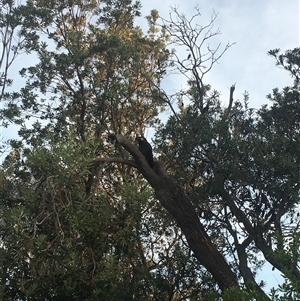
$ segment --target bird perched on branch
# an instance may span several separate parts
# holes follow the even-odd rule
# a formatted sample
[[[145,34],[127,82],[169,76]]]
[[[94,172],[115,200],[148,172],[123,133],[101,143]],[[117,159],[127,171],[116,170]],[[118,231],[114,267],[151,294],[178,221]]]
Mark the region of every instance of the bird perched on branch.
[[[144,156],[150,167],[153,168],[153,154],[151,145],[148,142],[143,136],[139,137],[136,137],[136,141],[138,142],[139,146],[139,150]]]

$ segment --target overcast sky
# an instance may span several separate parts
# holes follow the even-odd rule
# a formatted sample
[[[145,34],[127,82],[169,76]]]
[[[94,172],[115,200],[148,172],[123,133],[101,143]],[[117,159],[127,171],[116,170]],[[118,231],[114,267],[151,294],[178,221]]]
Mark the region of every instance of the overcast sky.
[[[213,10],[217,12],[216,27],[220,29],[221,35],[214,38],[225,46],[228,42],[235,43],[224,55],[219,62],[208,75],[207,79],[213,88],[221,92],[223,101],[228,100],[230,86],[236,82],[235,98],[241,99],[245,90],[250,93],[250,102],[252,106],[258,107],[267,102],[265,96],[271,92],[274,87],[280,88],[292,84],[292,80],[287,72],[275,66],[275,60],[266,53],[272,49],[279,48],[283,51],[299,47],[299,0],[242,0],[164,0],[141,0],[143,16],[147,15],[151,9],[157,9],[162,17],[168,18],[170,7],[177,7],[179,12],[185,13],[188,18],[194,14],[197,5],[203,15],[198,19],[199,25],[206,25],[212,14]]]
[[[300,38],[299,29],[299,0],[205,0],[141,0],[143,16],[148,15],[151,9],[157,9],[163,18],[168,18],[170,7],[177,7],[178,11],[184,13],[188,18],[194,14],[197,5],[203,15],[199,19],[199,25],[207,25],[213,11],[217,12],[216,26],[223,33],[215,38],[225,46],[228,42],[235,43],[224,55],[218,64],[212,69],[207,78],[213,89],[220,91],[222,96],[222,101],[225,105],[229,97],[229,87],[236,82],[235,99],[243,99],[243,94],[246,89],[250,95],[250,105],[259,108],[262,104],[267,103],[266,95],[272,92],[275,87],[281,88],[292,85],[293,81],[287,72],[275,66],[275,60],[266,54],[269,50],[279,48],[284,51],[298,47]],[[270,264],[265,264],[257,279],[267,282],[266,291],[273,287],[277,287],[282,280],[278,271],[272,271]],[[173,82],[173,86],[164,88],[172,90],[180,89],[180,83]],[[168,80],[165,85],[171,85]]]
[[[229,87],[236,82],[235,99],[241,99],[245,90],[250,93],[250,105],[258,107],[267,102],[265,96],[270,93],[274,87],[280,88],[292,84],[292,80],[287,72],[275,66],[275,60],[266,53],[272,49],[279,48],[283,51],[299,47],[299,0],[293,0],[197,0],[140,0],[142,4],[142,16],[148,15],[151,9],[157,9],[162,17],[168,18],[171,5],[176,7],[188,17],[194,14],[197,5],[203,15],[199,19],[199,25],[206,25],[213,12],[217,12],[218,16],[215,23],[222,33],[215,38],[225,46],[228,42],[236,44],[229,49],[220,60],[219,64],[214,67],[207,77],[207,84],[211,84],[213,89],[220,91],[224,102],[228,101],[229,93]],[[277,285],[281,278],[269,268],[265,268],[259,278],[268,282],[268,287]],[[181,87],[179,82],[165,81],[170,86],[165,88],[174,92]],[[15,67],[19,69],[20,65]]]

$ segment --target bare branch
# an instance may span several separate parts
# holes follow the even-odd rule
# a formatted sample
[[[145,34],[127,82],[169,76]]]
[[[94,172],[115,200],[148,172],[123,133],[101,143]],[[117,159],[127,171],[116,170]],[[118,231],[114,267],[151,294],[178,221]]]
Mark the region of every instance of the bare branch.
[[[195,8],[196,12],[189,20],[185,15],[179,13],[176,7],[172,7],[170,13],[169,20],[161,18],[163,26],[171,38],[170,45],[181,46],[186,47],[188,53],[185,58],[181,58],[179,54],[174,54],[174,59],[173,63],[179,72],[190,80],[195,81],[199,96],[199,107],[201,112],[204,104],[204,95],[203,91],[205,84],[203,78],[219,60],[224,54],[233,44],[227,43],[222,50],[221,47],[221,42],[214,47],[210,45],[215,43],[212,39],[221,33],[219,29],[220,28],[214,29],[215,24],[218,14],[214,11],[208,24],[204,26],[199,25],[199,19],[201,15],[199,7]]]
[[[233,84],[230,88],[229,103],[225,113],[225,117],[227,118],[231,111],[233,103],[233,94],[235,90],[235,84]]]
[[[21,25],[14,19],[15,8],[21,5],[21,2],[17,1],[8,1],[2,5],[1,21],[2,27],[0,28],[1,44],[2,53],[0,56],[0,71],[1,69],[0,78],[0,85],[1,89],[0,94],[0,102],[4,95],[5,91],[7,87],[11,82],[8,76],[9,69],[22,49],[25,39],[20,36],[17,32],[17,28]]]

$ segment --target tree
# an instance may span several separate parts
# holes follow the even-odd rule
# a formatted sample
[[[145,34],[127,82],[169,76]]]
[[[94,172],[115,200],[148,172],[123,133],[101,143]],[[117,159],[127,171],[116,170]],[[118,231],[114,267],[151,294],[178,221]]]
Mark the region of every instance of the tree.
[[[22,29],[25,39],[33,41],[29,50],[37,52],[39,59],[38,65],[22,70],[21,74],[28,77],[27,85],[19,92],[11,95],[11,100],[2,111],[3,118],[13,115],[15,122],[21,124],[20,135],[25,143],[10,141],[14,149],[4,162],[1,192],[3,216],[2,240],[6,248],[2,249],[2,299],[47,299],[118,300],[134,295],[140,300],[147,295],[153,281],[149,272],[155,268],[152,263],[145,260],[142,239],[148,241],[146,234],[140,237],[139,231],[144,231],[141,223],[144,193],[145,199],[149,199],[149,189],[140,185],[140,180],[119,165],[106,167],[105,176],[100,173],[104,167],[88,164],[99,152],[112,154],[116,151],[106,142],[105,133],[109,130],[121,131],[132,136],[142,123],[155,114],[154,102],[149,108],[146,104],[151,102],[148,77],[156,79],[155,66],[149,64],[163,46],[163,38],[146,38],[139,28],[135,28],[132,23],[134,15],[138,13],[139,5],[127,1],[107,2],[100,10],[96,2],[78,1],[70,2],[54,1],[50,3],[41,1],[30,1],[20,8],[35,34],[34,38],[28,35],[28,30]],[[11,102],[18,111],[11,114]],[[140,277],[146,282],[143,288],[139,283]],[[126,124],[120,123],[124,116],[129,120]],[[26,119],[34,122],[30,129]],[[138,196],[130,191],[139,189]],[[133,238],[139,235],[139,241]],[[20,106],[15,105],[20,100]]]
[[[161,20],[155,10],[148,17],[149,29],[147,34],[133,24],[139,13],[140,5],[129,0],[107,1],[29,1],[18,10],[26,22],[21,30],[28,52],[38,55],[37,65],[21,69],[21,75],[27,79],[25,86],[19,91],[8,94],[1,116],[20,125],[20,140],[10,140],[12,149],[2,165],[0,180],[1,214],[1,292],[3,300],[121,300],[207,300],[215,298],[210,292],[223,293],[223,300],[270,299],[255,280],[255,272],[262,264],[255,258],[259,252],[286,276],[284,291],[290,286],[297,297],[298,272],[298,223],[288,223],[290,217],[297,221],[299,194],[299,129],[298,86],[273,91],[271,107],[264,106],[258,111],[248,108],[248,94],[244,104],[233,99],[234,85],[230,88],[228,108],[221,108],[220,94],[205,82],[205,75],[230,46],[212,48],[206,44],[219,33],[211,31],[216,15],[206,27],[193,26],[193,20],[201,15],[199,11],[190,20],[173,9],[170,20]],[[156,126],[154,145],[156,156],[153,170],[133,142],[137,133],[142,134],[147,126]],[[177,70],[188,78],[188,89],[169,95],[160,87],[163,76]],[[297,69],[296,51],[279,57],[277,50],[270,53],[295,76]],[[169,105],[172,113],[165,125],[156,116]],[[170,47],[187,46],[190,52],[183,59]],[[179,100],[178,109],[173,100]],[[289,114],[289,122],[283,117]]]
[[[228,109],[221,109],[218,93],[213,91],[205,97],[210,109],[203,112],[203,90],[194,83],[198,81],[194,71],[191,72],[191,88],[187,93],[179,92],[189,97],[189,105],[180,108],[180,112],[170,118],[165,126],[158,129],[156,143],[158,149],[162,150],[162,160],[168,165],[179,185],[184,187],[208,232],[212,234],[218,245],[222,242],[222,251],[229,258],[249,289],[255,285],[257,291],[263,294],[260,288],[255,282],[255,270],[262,264],[256,260],[256,255],[261,251],[266,260],[283,273],[296,292],[299,284],[298,252],[299,248],[298,238],[299,196],[299,89],[298,82],[299,72],[298,48],[283,55],[278,55],[278,50],[270,51],[270,54],[276,57],[278,63],[291,72],[295,79],[295,86],[285,88],[281,94],[276,88],[268,98],[274,103],[271,107],[264,106],[255,113],[255,110],[248,107],[248,95],[245,95],[244,105],[238,101],[234,102],[232,96],[235,87],[231,86]],[[196,59],[194,65],[199,66]],[[194,52],[198,53],[196,46]]]
[[[21,7],[21,1],[1,1],[0,24],[1,47],[0,64],[0,101],[1,105],[5,101],[7,105],[7,110],[3,110],[5,113],[5,118],[1,118],[1,126],[7,126],[10,120],[14,118],[17,113],[17,106],[11,100],[13,93],[8,93],[8,90],[13,86],[13,79],[9,77],[9,71],[12,65],[21,54],[31,50],[32,39],[26,39],[22,34],[27,31],[27,37],[33,37],[34,33],[31,29],[27,27],[27,22],[22,13]]]
[[[12,148],[1,169],[1,209],[3,220],[0,230],[3,244],[1,251],[1,289],[2,299],[39,300],[102,300],[156,300],[198,296],[203,289],[199,279],[211,281],[184,245],[181,231],[172,225],[172,220],[152,196],[152,192],[136,171],[113,158],[120,157],[128,162],[129,154],[119,147],[112,145],[108,139],[108,131],[121,132],[128,137],[133,137],[151,123],[165,104],[152,95],[158,95],[156,85],[164,75],[160,70],[166,63],[170,52],[165,48],[166,34],[153,25],[158,16],[155,11],[148,18],[150,24],[148,36],[144,35],[140,28],[132,26],[134,17],[139,14],[139,4],[128,1],[106,1],[99,7],[97,2],[83,1],[28,1],[26,5],[19,6],[27,25],[20,30],[28,43],[25,49],[39,57],[36,65],[21,70],[21,75],[27,79],[25,86],[19,91],[9,94],[1,112],[2,116],[20,125],[20,141],[14,140],[9,141]],[[99,154],[110,157],[115,164],[94,160]],[[169,260],[179,258],[175,269]]]

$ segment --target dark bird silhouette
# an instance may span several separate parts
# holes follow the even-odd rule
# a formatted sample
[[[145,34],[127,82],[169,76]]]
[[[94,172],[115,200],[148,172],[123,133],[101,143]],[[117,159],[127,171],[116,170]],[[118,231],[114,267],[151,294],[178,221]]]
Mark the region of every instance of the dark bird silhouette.
[[[191,54],[189,54],[187,58],[189,60],[191,58]]]
[[[147,142],[146,138],[142,137],[137,137],[136,140],[138,142],[139,146],[139,150],[144,156],[150,167],[153,168],[153,154],[151,145]]]

